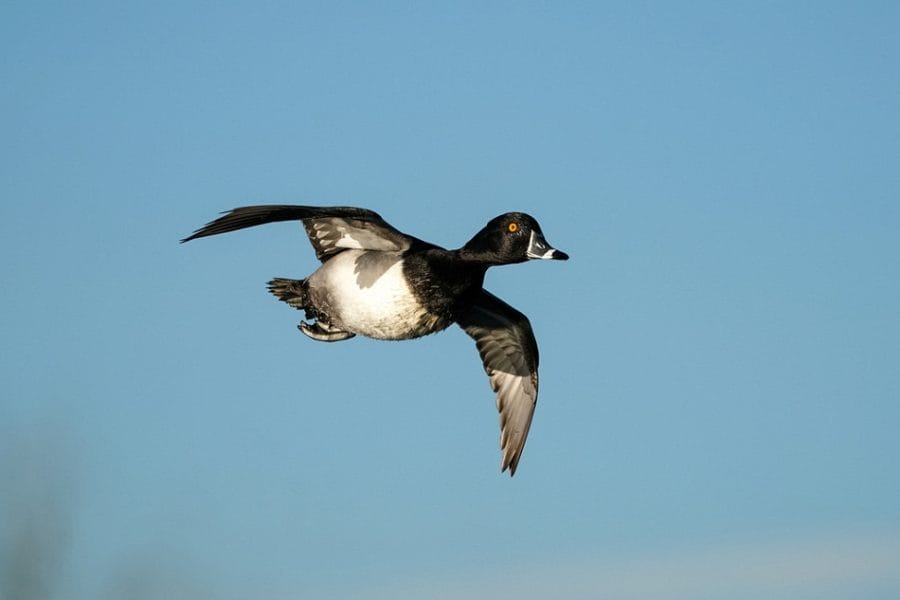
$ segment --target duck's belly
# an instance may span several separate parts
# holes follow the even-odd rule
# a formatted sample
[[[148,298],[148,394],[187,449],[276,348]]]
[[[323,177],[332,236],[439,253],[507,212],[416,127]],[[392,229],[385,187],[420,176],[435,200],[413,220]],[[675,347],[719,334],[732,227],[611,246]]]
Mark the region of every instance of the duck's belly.
[[[416,297],[405,278],[399,255],[359,250],[347,250],[330,259],[311,275],[308,281],[311,296],[316,308],[333,326],[356,334],[378,339],[407,339],[421,336],[444,328],[450,323],[436,315],[430,314]]]

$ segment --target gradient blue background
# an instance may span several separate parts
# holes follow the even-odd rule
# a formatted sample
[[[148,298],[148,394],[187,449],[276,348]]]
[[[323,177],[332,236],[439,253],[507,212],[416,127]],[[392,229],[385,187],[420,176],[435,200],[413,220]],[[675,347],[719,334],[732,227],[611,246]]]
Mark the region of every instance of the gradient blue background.
[[[446,6],[255,2],[158,4],[9,2],[0,7],[0,275],[3,289],[0,316],[0,592],[27,598],[897,598],[900,586],[900,7],[896,2],[792,3],[457,4]],[[550,242],[573,256],[568,263],[533,263],[491,270],[486,286],[531,317],[542,352],[541,398],[517,477],[500,476],[495,403],[472,342],[456,328],[416,342],[315,344],[294,329],[301,315],[267,295],[264,284],[272,276],[302,277],[317,264],[297,224],[279,224],[180,245],[177,240],[231,207],[256,203],[348,204],[374,208],[399,229],[449,247],[460,246],[492,216],[511,209],[537,216]]]

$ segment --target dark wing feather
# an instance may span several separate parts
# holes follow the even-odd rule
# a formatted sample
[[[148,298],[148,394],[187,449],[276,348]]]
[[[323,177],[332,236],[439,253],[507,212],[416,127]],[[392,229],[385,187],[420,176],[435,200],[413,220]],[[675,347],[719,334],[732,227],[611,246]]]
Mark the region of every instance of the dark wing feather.
[[[349,248],[388,251],[402,251],[408,249],[415,239],[399,231],[386,222],[381,216],[371,210],[352,207],[320,207],[289,205],[260,205],[236,208],[223,214],[181,241],[182,242],[273,222],[298,220],[302,221],[318,258],[323,260],[336,253]]]
[[[456,321],[475,341],[496,396],[497,407],[500,415],[502,461],[501,470],[510,469],[510,475],[514,475],[530,428],[538,394],[538,348],[527,317],[487,291],[482,290],[473,306]]]

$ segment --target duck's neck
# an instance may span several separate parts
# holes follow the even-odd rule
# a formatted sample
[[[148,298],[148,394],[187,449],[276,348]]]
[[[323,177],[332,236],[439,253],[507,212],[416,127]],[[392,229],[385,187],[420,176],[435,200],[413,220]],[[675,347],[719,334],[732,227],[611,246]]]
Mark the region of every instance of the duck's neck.
[[[410,268],[414,278],[418,274],[423,274],[424,278],[422,284],[426,289],[440,288],[441,292],[438,296],[456,299],[473,293],[482,287],[485,274],[490,264],[475,260],[468,256],[460,250],[445,250],[436,248],[427,252],[427,259],[420,255],[412,255],[407,261],[421,261],[421,268]]]
[[[504,264],[503,262],[497,260],[497,256],[483,252],[471,249],[464,245],[461,249],[450,251],[465,264],[479,267],[486,271],[487,268]]]

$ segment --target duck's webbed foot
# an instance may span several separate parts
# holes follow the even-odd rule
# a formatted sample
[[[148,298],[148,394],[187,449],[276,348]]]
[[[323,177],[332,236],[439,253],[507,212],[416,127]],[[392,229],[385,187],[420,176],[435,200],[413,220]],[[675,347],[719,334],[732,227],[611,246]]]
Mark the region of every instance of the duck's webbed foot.
[[[310,323],[303,321],[298,325],[298,329],[303,333],[314,340],[326,342],[333,342],[345,340],[354,337],[354,333],[349,332],[335,328],[325,322],[317,321]]]

